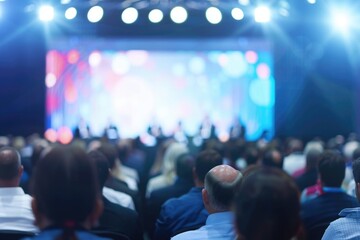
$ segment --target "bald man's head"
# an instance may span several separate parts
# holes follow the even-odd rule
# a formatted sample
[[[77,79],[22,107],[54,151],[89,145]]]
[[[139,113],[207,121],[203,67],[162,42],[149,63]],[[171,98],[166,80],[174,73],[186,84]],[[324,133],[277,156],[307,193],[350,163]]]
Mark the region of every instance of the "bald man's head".
[[[237,187],[243,175],[238,171],[230,166],[226,165],[220,165],[211,169],[207,174],[205,178],[205,187],[203,195],[205,205],[209,212],[211,211],[214,212],[228,211],[230,209],[235,193]]]
[[[4,147],[0,149],[0,181],[9,181],[14,180],[18,178],[22,171],[20,169],[22,168],[21,163],[20,155],[15,148],[8,147]]]

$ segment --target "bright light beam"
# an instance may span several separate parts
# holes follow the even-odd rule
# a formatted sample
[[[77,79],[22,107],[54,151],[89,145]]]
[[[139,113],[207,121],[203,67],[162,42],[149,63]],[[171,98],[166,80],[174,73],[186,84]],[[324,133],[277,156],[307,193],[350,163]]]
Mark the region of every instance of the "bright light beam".
[[[256,7],[254,11],[254,18],[256,22],[261,23],[265,23],[270,22],[271,18],[271,13],[270,9],[266,6],[258,6],[260,7]]]
[[[53,7],[49,5],[42,5],[44,6],[40,6],[38,10],[38,16],[39,20],[46,22],[52,21],[53,20],[55,16],[55,12]]]
[[[348,12],[344,11],[334,11],[332,14],[332,23],[335,30],[344,34],[348,33],[350,28],[351,22],[351,16]]]

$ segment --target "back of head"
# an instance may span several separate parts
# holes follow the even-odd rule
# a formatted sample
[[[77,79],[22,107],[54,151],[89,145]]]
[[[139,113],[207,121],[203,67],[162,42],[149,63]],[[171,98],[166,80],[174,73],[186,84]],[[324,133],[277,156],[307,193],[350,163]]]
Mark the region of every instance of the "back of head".
[[[182,155],[189,152],[189,151],[186,145],[181,143],[175,142],[174,142],[167,148],[164,154],[162,170],[163,172],[163,174],[167,174],[171,172],[175,172],[175,166],[177,158]]]
[[[355,183],[360,183],[360,158],[358,158],[354,160],[353,163],[352,167],[353,169],[353,174]]]
[[[112,170],[115,166],[115,163],[118,158],[118,155],[117,148],[113,145],[109,143],[102,143],[100,147],[95,150],[97,150],[101,152],[106,158],[108,160],[109,166]]]
[[[342,156],[337,152],[332,150],[328,150],[323,153],[320,158],[318,167],[321,180],[323,185],[327,187],[340,187],[345,176],[345,162]]]
[[[21,176],[18,175],[22,172],[18,170],[21,168],[21,160],[20,155],[15,148],[9,147],[2,147],[0,150],[0,181],[11,181]]]
[[[217,151],[213,150],[207,150],[200,152],[196,158],[195,163],[195,172],[197,177],[199,181],[203,183],[205,179],[206,174],[214,167],[222,164],[222,158],[220,154]]]
[[[299,152],[303,150],[303,144],[301,140],[299,139],[293,138],[288,141],[288,152],[289,154],[295,152]]]
[[[306,155],[306,168],[309,170],[317,168],[319,160],[322,154],[322,152],[316,149],[311,149],[313,150],[309,150]]]
[[[212,211],[216,212],[229,211],[233,202],[234,198],[235,192],[239,184],[242,177],[242,174],[238,171],[230,166],[226,165],[220,165],[213,168],[206,174],[205,179],[205,189],[207,193],[208,198],[209,206],[205,205],[208,209],[210,207]]]
[[[188,154],[182,154],[184,155],[179,156],[176,161],[176,173],[179,178],[189,181],[191,181],[193,180],[192,175],[192,170],[194,166],[194,163],[195,161],[193,156]]]
[[[259,159],[260,154],[256,147],[251,147],[251,146],[246,149],[244,158],[245,158],[247,165],[248,166],[252,165],[257,164],[257,163]]]
[[[39,160],[33,176],[33,194],[37,211],[51,221],[55,225],[66,227],[66,223],[70,222],[78,224],[82,224],[92,212],[95,208],[96,202],[99,196],[99,189],[95,171],[93,165],[84,151],[80,149],[68,146],[60,146],[52,149],[41,159]]]
[[[244,240],[288,240],[297,234],[300,226],[300,210],[299,193],[294,180],[282,171],[275,168],[254,168],[248,175],[244,176],[237,194],[235,202],[235,213],[236,217],[235,224],[239,235],[239,239]]]
[[[263,165],[266,166],[270,167],[274,167],[282,169],[283,165],[283,157],[281,153],[278,150],[274,149],[270,149],[265,152],[263,159]]]
[[[353,153],[352,158],[354,160],[358,159],[359,157],[360,159],[360,147],[358,148],[356,148]]]
[[[102,189],[104,186],[107,179],[109,175],[109,165],[108,161],[104,155],[100,151],[94,150],[88,153],[88,154],[90,161],[92,161],[94,164],[96,171],[100,188]]]

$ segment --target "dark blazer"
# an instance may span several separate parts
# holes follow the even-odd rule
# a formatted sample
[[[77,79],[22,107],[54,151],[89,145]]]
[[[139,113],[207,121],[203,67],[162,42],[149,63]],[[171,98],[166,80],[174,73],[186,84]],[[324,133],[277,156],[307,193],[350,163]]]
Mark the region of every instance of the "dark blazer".
[[[136,209],[138,213],[140,213],[141,207],[141,202],[140,197],[138,192],[131,189],[128,186],[125,182],[111,176],[109,176],[105,184],[105,186],[114,190],[117,191],[128,194],[132,199],[134,203]]]
[[[94,230],[99,230],[115,232],[125,234],[133,240],[143,240],[143,231],[142,226],[140,222],[138,214],[133,210],[121,206],[113,203],[103,197],[104,210],[99,220],[99,226]]]
[[[316,238],[311,236],[317,235],[318,236],[322,236],[321,232],[319,235],[320,227],[323,234],[329,223],[339,218],[339,212],[345,208],[359,207],[358,201],[353,197],[348,195],[344,192],[326,192],[321,195],[314,199],[308,201],[301,205],[301,216],[305,229],[307,233],[308,239],[316,240]]]
[[[161,208],[162,204],[166,201],[171,198],[176,198],[181,196],[189,191],[193,187],[193,183],[194,182],[178,178],[173,185],[161,188],[153,191],[149,197],[146,202],[145,225],[146,230],[149,234],[149,236],[153,236],[155,228],[155,223],[159,215]]]

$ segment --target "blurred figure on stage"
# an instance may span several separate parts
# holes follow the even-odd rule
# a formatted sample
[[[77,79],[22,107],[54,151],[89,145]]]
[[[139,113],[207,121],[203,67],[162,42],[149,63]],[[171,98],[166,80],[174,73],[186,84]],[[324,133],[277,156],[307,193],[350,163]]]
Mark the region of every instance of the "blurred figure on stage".
[[[246,132],[246,128],[243,124],[240,118],[238,117],[234,117],[232,125],[230,128],[230,139],[244,139],[245,137]]]
[[[74,138],[85,139],[90,139],[92,136],[91,131],[89,126],[85,120],[85,119],[81,117],[78,124],[75,129],[74,132]]]
[[[104,137],[108,139],[108,140],[112,142],[113,141],[115,142],[120,138],[117,126],[110,120],[109,120],[107,125],[104,131]]]
[[[199,131],[200,136],[204,139],[216,138],[216,130],[215,126],[212,122],[209,116],[207,115],[206,115],[203,120],[200,126]]]

